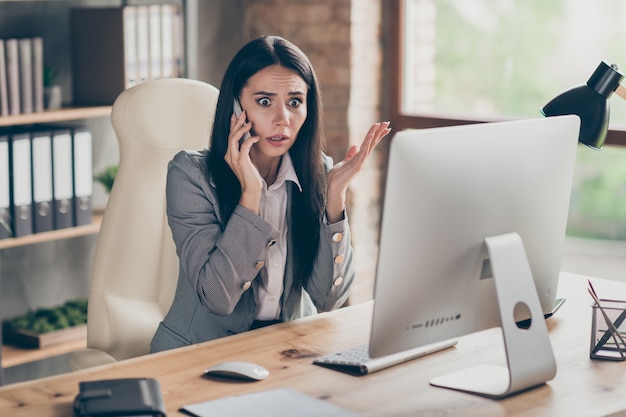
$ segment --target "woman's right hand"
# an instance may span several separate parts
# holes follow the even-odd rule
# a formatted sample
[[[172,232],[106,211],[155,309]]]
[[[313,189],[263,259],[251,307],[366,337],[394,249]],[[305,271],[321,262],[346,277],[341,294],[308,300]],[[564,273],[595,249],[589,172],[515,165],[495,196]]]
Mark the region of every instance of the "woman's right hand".
[[[250,151],[254,143],[258,142],[259,137],[255,136],[251,136],[245,140],[240,145],[240,139],[251,130],[251,122],[246,122],[245,110],[237,117],[234,113],[231,117],[230,132],[228,139],[228,147],[224,158],[226,162],[232,170],[239,181],[241,186],[241,196],[239,204],[249,209],[255,213],[259,213],[260,200],[263,184],[262,178],[258,170],[254,165],[250,157]]]

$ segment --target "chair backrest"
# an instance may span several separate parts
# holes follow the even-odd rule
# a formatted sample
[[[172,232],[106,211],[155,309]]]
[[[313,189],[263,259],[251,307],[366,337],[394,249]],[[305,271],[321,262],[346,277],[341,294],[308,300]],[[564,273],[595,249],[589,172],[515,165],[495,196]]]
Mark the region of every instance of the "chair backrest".
[[[171,305],[178,277],[178,259],[166,216],[165,184],[168,163],[177,152],[184,149],[200,150],[208,147],[218,93],[216,88],[203,82],[186,79],[163,79],[144,82],[121,93],[113,105],[111,119],[119,144],[120,157],[117,175],[108,200],[96,246],[88,302],[87,347],[101,350],[120,360],[149,353],[149,344],[158,325]]]

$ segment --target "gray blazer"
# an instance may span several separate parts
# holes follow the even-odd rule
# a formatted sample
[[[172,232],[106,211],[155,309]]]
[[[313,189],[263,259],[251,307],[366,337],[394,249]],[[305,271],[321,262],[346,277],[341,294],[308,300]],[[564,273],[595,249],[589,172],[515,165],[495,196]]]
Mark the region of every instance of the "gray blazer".
[[[151,351],[155,352],[197,343],[249,330],[255,318],[255,299],[254,294],[261,282],[259,271],[267,257],[270,243],[278,238],[279,232],[261,218],[242,206],[237,206],[225,227],[217,202],[216,190],[212,181],[208,181],[206,172],[208,152],[180,151],[169,164],[166,189],[168,220],[180,261],[179,278],[173,304],[158,328],[151,343]],[[320,218],[319,250],[312,275],[304,289],[293,287],[293,259],[288,250],[281,303],[282,312],[281,319],[286,321],[338,308],[347,300],[355,274],[348,222],[346,218],[338,223],[329,224]],[[299,192],[298,187],[288,181],[288,193]],[[327,171],[332,165],[332,160],[324,155]],[[296,239],[289,229],[288,240]]]

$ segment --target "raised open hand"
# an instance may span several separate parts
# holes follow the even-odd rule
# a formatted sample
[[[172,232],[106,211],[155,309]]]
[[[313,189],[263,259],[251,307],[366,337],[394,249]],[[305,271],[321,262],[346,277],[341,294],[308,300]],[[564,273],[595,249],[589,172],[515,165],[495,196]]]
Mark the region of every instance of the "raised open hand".
[[[372,125],[369,130],[360,146],[352,145],[348,150],[345,158],[331,169],[328,175],[327,205],[326,210],[328,220],[332,223],[341,220],[341,216],[345,205],[345,196],[348,188],[353,180],[363,168],[372,151],[391,130],[389,127],[389,122],[379,122]]]

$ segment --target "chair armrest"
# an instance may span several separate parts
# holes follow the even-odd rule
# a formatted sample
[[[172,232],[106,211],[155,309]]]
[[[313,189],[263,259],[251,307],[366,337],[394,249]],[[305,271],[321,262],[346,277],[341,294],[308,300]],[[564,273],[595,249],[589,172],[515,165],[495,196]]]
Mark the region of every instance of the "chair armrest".
[[[95,349],[86,348],[70,352],[68,359],[69,366],[75,371],[116,362],[116,359],[103,351]]]

